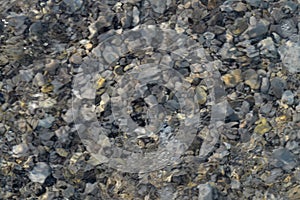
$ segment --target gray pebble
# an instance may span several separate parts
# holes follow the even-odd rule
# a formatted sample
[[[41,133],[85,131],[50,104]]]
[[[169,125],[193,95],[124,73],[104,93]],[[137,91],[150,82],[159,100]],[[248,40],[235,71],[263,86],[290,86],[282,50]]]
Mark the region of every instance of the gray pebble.
[[[45,163],[44,162],[40,162],[38,163],[37,163],[35,167],[34,167],[32,171],[30,171],[29,175],[29,179],[33,182],[35,182],[43,184],[46,178],[50,175],[51,171],[50,167]]]
[[[263,79],[262,77],[261,88],[261,92],[266,93],[269,91],[270,83],[269,79],[265,77]]]
[[[32,69],[27,69],[29,70],[21,70],[19,71],[20,77],[23,81],[28,82],[32,79],[34,74],[33,73]]]
[[[261,21],[258,23],[253,27],[249,28],[249,31],[248,29],[247,33],[250,38],[254,38],[259,37],[267,33],[268,31],[268,22],[264,21]]]
[[[282,101],[284,103],[289,104],[287,105],[292,105],[294,102],[294,95],[292,91],[288,90],[286,91],[282,94],[281,102]]]
[[[299,73],[300,71],[300,44],[298,43],[293,43],[289,41],[279,47],[278,51],[280,55],[280,57],[284,65],[290,73]]]
[[[199,186],[198,184],[199,193],[198,200],[213,200],[213,188],[208,184],[200,184]]]
[[[45,128],[49,128],[53,125],[52,124],[55,120],[55,118],[54,117],[50,115],[51,116],[48,116],[43,119],[39,120],[38,125],[39,126]]]
[[[68,7],[70,12],[72,13],[76,11],[81,8],[81,7],[83,3],[83,1],[81,0],[63,0],[63,1]]]
[[[276,77],[272,79],[271,82],[271,89],[273,93],[274,96],[278,98],[281,98],[284,91],[285,85],[285,81],[278,77]]]

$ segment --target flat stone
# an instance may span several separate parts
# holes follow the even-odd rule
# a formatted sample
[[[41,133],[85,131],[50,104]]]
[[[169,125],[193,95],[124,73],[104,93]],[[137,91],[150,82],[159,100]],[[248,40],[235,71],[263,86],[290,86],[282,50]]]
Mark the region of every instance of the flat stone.
[[[298,162],[297,160],[297,156],[295,155],[285,148],[280,148],[282,149],[278,149],[274,150],[273,155],[273,157],[279,161],[281,163],[277,163],[278,166],[282,166],[284,170],[285,169],[290,170],[297,166]]]
[[[202,184],[198,185],[199,192],[198,199],[199,200],[211,200],[215,199],[213,197],[213,188],[208,184]]]
[[[83,3],[83,1],[81,0],[63,0],[63,1],[68,7],[70,12],[72,13],[76,11],[81,8],[81,7]]]
[[[252,88],[250,89],[259,89],[260,85],[260,80],[258,75],[256,71],[252,69],[249,69],[243,73],[244,81],[245,79],[245,84],[246,84]]]
[[[55,120],[56,119],[52,116],[50,115],[48,116],[43,119],[39,120],[38,125],[39,126],[45,128],[49,128],[53,125],[52,124]]]
[[[271,90],[274,96],[280,99],[281,98],[285,88],[286,83],[285,82],[285,81],[278,77],[276,77],[272,79],[271,82]]]
[[[281,61],[282,59],[283,64],[287,69],[290,73],[299,73],[300,71],[300,44],[298,43],[294,43],[289,41],[279,47],[278,51],[280,55]]]
[[[248,29],[247,34],[248,35],[250,39],[255,38],[262,36],[268,32],[268,27],[269,23],[267,21],[263,20],[259,22],[258,22],[255,26]]]
[[[50,174],[51,172],[51,168],[44,162],[38,162],[34,168],[33,169],[33,170],[29,172],[29,179],[33,182],[34,182],[38,183],[43,184],[46,179]]]

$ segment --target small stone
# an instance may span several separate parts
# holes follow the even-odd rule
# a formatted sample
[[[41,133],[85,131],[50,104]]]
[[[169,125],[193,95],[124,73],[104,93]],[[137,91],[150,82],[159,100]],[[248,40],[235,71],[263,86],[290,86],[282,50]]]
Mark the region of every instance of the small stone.
[[[97,81],[96,84],[96,90],[97,90],[103,87],[105,83],[105,78],[100,77]]]
[[[245,80],[245,84],[246,84],[252,88],[250,89],[258,89],[260,86],[260,80],[258,75],[256,71],[252,69],[249,69],[243,73],[243,76]]]
[[[300,196],[300,185],[295,185],[297,186],[293,187],[287,191],[287,195],[289,199],[290,200],[298,200]]]
[[[84,45],[85,49],[87,50],[91,50],[93,46],[93,44],[89,43],[88,43]]]
[[[44,77],[41,73],[37,73],[33,79],[33,84],[40,87],[44,85],[45,85],[45,81]]]
[[[232,24],[234,25],[230,27],[230,29],[233,34],[238,36],[239,35],[243,33],[248,27],[247,19],[243,18],[240,18],[236,19],[234,24]]]
[[[61,148],[56,148],[56,150],[57,154],[63,157],[67,157],[68,153],[65,149]]]
[[[224,74],[226,75],[222,76],[222,79],[227,87],[235,87],[236,85],[242,81],[241,72],[241,70],[239,69],[237,69],[232,71],[228,74]]]
[[[29,179],[33,182],[39,183],[43,184],[47,177],[50,175],[51,171],[50,167],[45,163],[43,162],[38,162],[35,167],[34,167],[32,171],[30,171],[29,175]]]
[[[5,65],[9,62],[8,58],[4,55],[0,55],[0,66],[4,66]]]
[[[282,94],[282,98],[281,99],[282,103],[284,103],[288,105],[292,105],[294,102],[294,95],[292,91],[288,90],[286,91]]]
[[[269,91],[270,83],[269,79],[265,77],[263,78],[262,79],[261,88],[261,92],[266,93]]]
[[[38,22],[35,22],[30,26],[29,31],[31,35],[36,36],[42,36],[45,31],[47,31],[47,26],[46,26],[40,21],[36,21]]]
[[[39,106],[42,108],[50,108],[54,106],[57,102],[55,99],[49,98],[45,100],[39,102]]]
[[[153,11],[158,13],[163,14],[166,9],[166,3],[165,1],[155,0],[151,0],[150,3],[151,1],[151,6],[153,10]]]
[[[272,91],[274,96],[280,99],[281,98],[284,91],[285,85],[285,81],[284,81],[280,78],[278,77],[276,77],[272,79],[271,82],[271,91]]]
[[[57,60],[51,59],[53,60],[49,60],[51,61],[45,65],[46,70],[45,68],[45,70],[49,72],[54,72],[59,66],[59,61]]]
[[[199,186],[198,184],[199,193],[198,200],[211,200],[215,199],[213,197],[213,188],[208,184],[200,184]]]
[[[24,144],[20,144],[13,146],[13,147],[12,151],[14,155],[12,156],[17,157],[21,157],[26,155],[28,151],[29,150],[28,145],[23,143]]]
[[[32,80],[34,74],[32,70],[33,69],[30,69],[26,70],[21,70],[19,71],[20,77],[23,81],[27,82],[31,81],[31,78]]]
[[[207,99],[207,94],[204,89],[200,86],[197,86],[196,89],[196,94],[198,101],[199,104],[201,105],[205,104],[205,103]]]
[[[260,134],[264,134],[270,131],[272,128],[269,124],[266,118],[262,118],[260,119],[255,123],[257,124],[259,124],[255,127],[254,132]]]
[[[250,29],[250,26],[247,32],[247,36],[248,35],[250,39],[260,37],[267,33],[268,32],[268,28],[269,22],[268,22],[265,20],[261,20],[261,21],[256,24],[256,25],[251,27]]]
[[[300,113],[298,112],[299,113],[295,113],[293,116],[293,122],[296,123],[300,122]]]
[[[281,163],[276,163],[276,166],[281,167],[286,170],[290,170],[297,166],[297,157],[295,155],[285,148],[282,148],[274,150],[273,155],[273,157],[279,161]]]
[[[260,47],[260,54],[263,55],[264,55],[269,58],[277,58],[277,50],[271,37],[269,37],[259,42],[258,46]]]
[[[55,120],[55,118],[54,117],[50,115],[50,116],[47,117],[43,119],[39,120],[38,125],[39,126],[45,128],[49,128],[53,125],[52,124]]]
[[[49,92],[53,91],[54,88],[52,84],[48,84],[43,86],[42,85],[41,92],[45,93],[49,93]]]
[[[300,71],[300,44],[298,43],[294,43],[289,41],[279,47],[278,50],[279,54],[284,66],[285,66],[290,73],[299,73]]]
[[[81,64],[82,62],[82,58],[79,53],[77,53],[73,54],[70,58],[70,62],[74,64]]]
[[[81,8],[81,7],[83,3],[83,1],[81,0],[63,0],[63,1],[67,6],[68,7],[70,12],[72,13],[76,11]]]

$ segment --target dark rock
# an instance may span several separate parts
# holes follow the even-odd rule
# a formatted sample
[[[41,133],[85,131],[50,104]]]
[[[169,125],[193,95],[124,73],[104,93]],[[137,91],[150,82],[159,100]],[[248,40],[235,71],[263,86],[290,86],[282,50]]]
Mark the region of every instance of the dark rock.
[[[286,85],[285,81],[278,77],[276,77],[272,79],[271,82],[271,90],[274,96],[279,99],[281,98],[283,93],[286,86]]]

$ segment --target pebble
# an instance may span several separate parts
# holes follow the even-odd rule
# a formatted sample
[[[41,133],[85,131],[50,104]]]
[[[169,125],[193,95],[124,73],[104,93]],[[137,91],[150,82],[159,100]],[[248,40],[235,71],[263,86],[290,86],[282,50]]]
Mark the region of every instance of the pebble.
[[[67,6],[68,7],[70,12],[73,13],[79,9],[80,9],[83,3],[83,1],[81,0],[63,0],[63,1]]]
[[[40,73],[37,73],[33,79],[33,84],[40,87],[44,85],[45,85],[45,79],[43,75],[39,72]]]
[[[35,166],[32,171],[29,172],[29,176],[28,176],[31,181],[34,182],[38,183],[43,184],[47,177],[51,174],[51,170],[47,163],[43,162],[37,162]]]
[[[258,44],[259,49],[260,47],[260,54],[265,56],[269,58],[277,58],[277,50],[274,43],[272,38],[270,37],[266,37],[268,38],[261,40]]]
[[[270,131],[272,128],[268,122],[266,118],[262,118],[260,119],[255,123],[257,124],[259,124],[255,127],[254,132],[260,134],[264,134]]]
[[[292,105],[294,102],[294,95],[292,91],[288,90],[287,90],[283,92],[281,100],[283,104],[284,103],[288,105]]]
[[[29,149],[28,145],[24,143],[21,143],[23,144],[19,144],[14,146],[13,147],[12,151],[14,155],[13,156],[18,158],[24,156],[26,156]]]
[[[57,102],[56,100],[49,97],[50,98],[48,98],[44,100],[39,102],[39,106],[42,108],[50,108],[54,106]]]
[[[262,20],[259,22],[254,26],[249,27],[247,32],[247,36],[248,35],[250,39],[260,37],[267,33],[268,32],[268,28],[269,22],[266,21],[266,20]]]
[[[205,103],[207,100],[207,94],[204,89],[200,86],[197,86],[196,89],[196,94],[198,101],[199,104],[201,105],[205,104]]]
[[[278,77],[276,77],[272,79],[271,82],[271,90],[274,96],[279,99],[281,98],[285,88],[286,83],[285,82],[285,81]]]
[[[272,156],[280,162],[281,163],[276,163],[277,166],[282,167],[286,170],[290,170],[297,166],[298,162],[297,161],[297,156],[290,152],[288,149],[285,148],[275,149]]]
[[[270,85],[270,82],[268,78],[267,77],[263,77],[262,79],[261,86],[261,92],[266,93],[268,93]]]
[[[79,53],[77,53],[73,54],[70,58],[70,62],[74,64],[81,64],[82,62],[82,58]]]
[[[199,192],[198,199],[199,200],[212,200],[214,199],[213,192],[213,188],[208,184],[202,184],[198,185]]]
[[[45,128],[49,128],[53,125],[52,124],[55,120],[56,119],[52,116],[50,115],[44,118],[45,119],[40,119],[38,123],[38,126]]]
[[[252,69],[250,69],[246,70],[243,74],[244,80],[245,80],[245,84],[251,87],[251,89],[259,89],[260,85],[260,80],[258,75],[256,71]]]
[[[222,76],[222,80],[223,80],[227,88],[228,87],[234,87],[239,83],[242,81],[241,72],[241,70],[240,69],[237,69],[233,70],[229,73]]]
[[[248,26],[247,19],[243,18],[240,18],[236,19],[233,25],[233,26],[230,27],[231,32],[235,35],[237,36],[241,34],[245,31],[247,30]]]
[[[279,54],[284,66],[285,66],[290,73],[299,73],[300,71],[300,44],[298,43],[294,43],[290,41],[287,41],[287,42],[280,46],[278,49]]]

